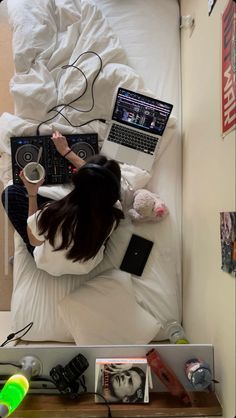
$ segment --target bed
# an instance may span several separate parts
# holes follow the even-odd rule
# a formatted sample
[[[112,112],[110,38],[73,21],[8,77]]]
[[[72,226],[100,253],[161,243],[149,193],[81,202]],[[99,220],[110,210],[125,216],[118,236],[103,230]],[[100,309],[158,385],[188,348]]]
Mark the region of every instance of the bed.
[[[0,118],[1,177],[6,185],[11,181],[10,137],[18,135],[35,135],[38,124],[52,116],[46,112],[56,104],[72,100],[83,88],[84,79],[75,71],[65,71],[60,68],[69,63],[77,62],[86,74],[89,82],[93,79],[98,67],[97,57],[93,54],[85,54],[76,61],[81,52],[94,51],[102,58],[103,68],[94,85],[95,107],[88,113],[79,113],[66,108],[66,115],[73,125],[80,125],[92,119],[104,118],[109,120],[116,91],[119,86],[145,93],[173,104],[173,111],[161,143],[160,151],[151,175],[132,166],[122,165],[123,188],[129,187],[133,190],[144,187],[160,195],[168,207],[169,214],[162,222],[137,224],[126,218],[112,235],[108,243],[104,259],[96,269],[87,276],[69,276],[53,277],[41,270],[37,270],[20,237],[15,233],[14,280],[11,308],[13,331],[19,330],[33,320],[33,326],[23,339],[33,342],[49,342],[74,343],[78,345],[101,344],[142,344],[166,339],[166,322],[174,319],[181,323],[182,313],[181,267],[181,147],[179,5],[177,0],[128,0],[124,1],[108,0],[43,0],[32,4],[25,0],[8,0],[8,12],[13,31],[13,53],[16,72],[9,85],[14,98],[15,114],[3,113]],[[138,277],[121,271],[119,267],[132,232],[154,241],[154,245],[142,276]],[[40,126],[40,133],[51,133],[54,128],[64,133],[83,132],[97,132],[101,146],[107,128],[105,123],[94,121],[80,128],[70,126],[60,113],[53,120]],[[66,186],[41,186],[40,194],[57,199],[69,191]],[[79,102],[80,107],[85,108],[89,105],[90,95],[86,94]]]

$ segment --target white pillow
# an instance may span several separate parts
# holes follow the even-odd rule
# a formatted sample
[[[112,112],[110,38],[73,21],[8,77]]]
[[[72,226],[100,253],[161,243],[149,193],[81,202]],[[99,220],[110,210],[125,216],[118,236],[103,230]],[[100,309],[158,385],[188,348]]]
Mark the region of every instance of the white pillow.
[[[106,272],[84,284],[78,289],[74,291],[59,302],[59,311],[70,333],[72,334],[77,345],[144,344],[149,343],[159,331],[161,326],[158,321],[142,308],[136,301],[130,274],[119,270],[112,269]]]
[[[37,269],[33,257],[29,254],[27,249],[20,236],[15,231],[14,239],[15,243],[14,264],[14,269],[13,273],[14,281],[13,292],[11,304],[12,320],[12,331],[15,332],[25,327],[31,320],[34,324],[30,330],[22,339],[30,341],[47,341],[74,342],[72,335],[69,332],[61,319],[58,310],[58,302],[68,294],[76,289],[84,279],[84,276],[80,277],[69,275],[58,277],[51,276],[43,270]]]
[[[43,341],[74,342],[73,337],[64,323],[59,313],[59,302],[66,296],[80,287],[86,281],[112,268],[118,268],[124,254],[130,236],[130,232],[126,223],[122,221],[121,226],[114,231],[113,236],[107,246],[107,251],[109,252],[95,269],[87,275],[66,275],[58,277],[53,276],[42,270],[37,269],[33,257],[29,254],[23,241],[16,231],[14,235],[15,253],[14,251],[13,291],[11,305],[12,331],[15,332],[21,329],[31,322],[33,322],[33,326],[27,334],[21,339],[29,341]]]

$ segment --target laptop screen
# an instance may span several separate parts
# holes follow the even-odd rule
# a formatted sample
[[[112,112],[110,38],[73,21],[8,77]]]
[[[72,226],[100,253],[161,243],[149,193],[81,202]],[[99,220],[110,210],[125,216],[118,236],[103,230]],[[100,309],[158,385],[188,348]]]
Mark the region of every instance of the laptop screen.
[[[167,123],[173,107],[173,105],[141,94],[133,91],[127,90],[119,87],[112,117],[113,120],[133,127],[147,131],[152,134],[163,135]]]

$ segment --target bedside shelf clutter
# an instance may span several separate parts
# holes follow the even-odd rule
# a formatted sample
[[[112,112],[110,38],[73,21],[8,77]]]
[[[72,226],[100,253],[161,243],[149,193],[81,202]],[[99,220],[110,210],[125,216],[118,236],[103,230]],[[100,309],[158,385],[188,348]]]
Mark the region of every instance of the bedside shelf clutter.
[[[115,404],[110,404],[112,417],[149,418],[161,417],[222,416],[222,410],[215,393],[213,383],[210,391],[198,392],[193,390],[185,375],[184,365],[188,359],[197,358],[204,359],[209,365],[213,374],[213,379],[218,378],[214,374],[214,350],[212,345],[190,344],[152,344],[148,345],[98,346],[36,347],[21,347],[5,348],[1,350],[1,362],[19,363],[20,359],[27,355],[33,355],[41,361],[44,376],[50,376],[50,370],[59,363],[64,367],[78,354],[85,356],[89,365],[84,374],[87,391],[94,393],[95,381],[95,362],[97,358],[120,357],[131,357],[135,358],[145,357],[149,350],[153,349],[157,350],[161,357],[173,371],[184,386],[191,399],[191,405],[187,406],[178,398],[168,393],[156,375],[152,372],[152,379],[153,387],[150,391],[150,402],[146,404],[129,403]],[[17,418],[56,418],[92,418],[107,417],[108,412],[106,404],[96,404],[94,394],[84,394],[80,389],[78,400],[71,400],[57,393],[49,395],[47,390],[43,387],[36,393],[30,391],[20,406],[11,416]],[[13,372],[12,366],[4,366],[4,372],[9,374]]]
[[[199,392],[191,392],[190,395],[192,402],[192,406],[187,407],[168,393],[163,392],[161,393],[150,393],[150,403],[141,405],[135,404],[117,404],[111,406],[112,417],[133,418],[144,418],[167,417],[222,416],[222,409],[216,397],[215,393]],[[47,418],[51,416],[54,418],[86,418],[84,417],[102,418],[107,416],[107,409],[105,404],[94,404],[94,395],[82,396],[78,402],[69,401],[58,396],[40,395],[29,395],[19,409],[11,416],[14,418]]]

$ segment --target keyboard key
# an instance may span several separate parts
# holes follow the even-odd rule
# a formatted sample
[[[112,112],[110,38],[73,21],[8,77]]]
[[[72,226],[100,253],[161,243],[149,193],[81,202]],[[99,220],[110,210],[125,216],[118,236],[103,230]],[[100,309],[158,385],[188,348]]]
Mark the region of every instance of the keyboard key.
[[[108,140],[128,147],[134,149],[153,155],[157,142],[156,138],[149,135],[136,132],[124,127],[118,126],[120,125],[113,124],[111,128]]]

